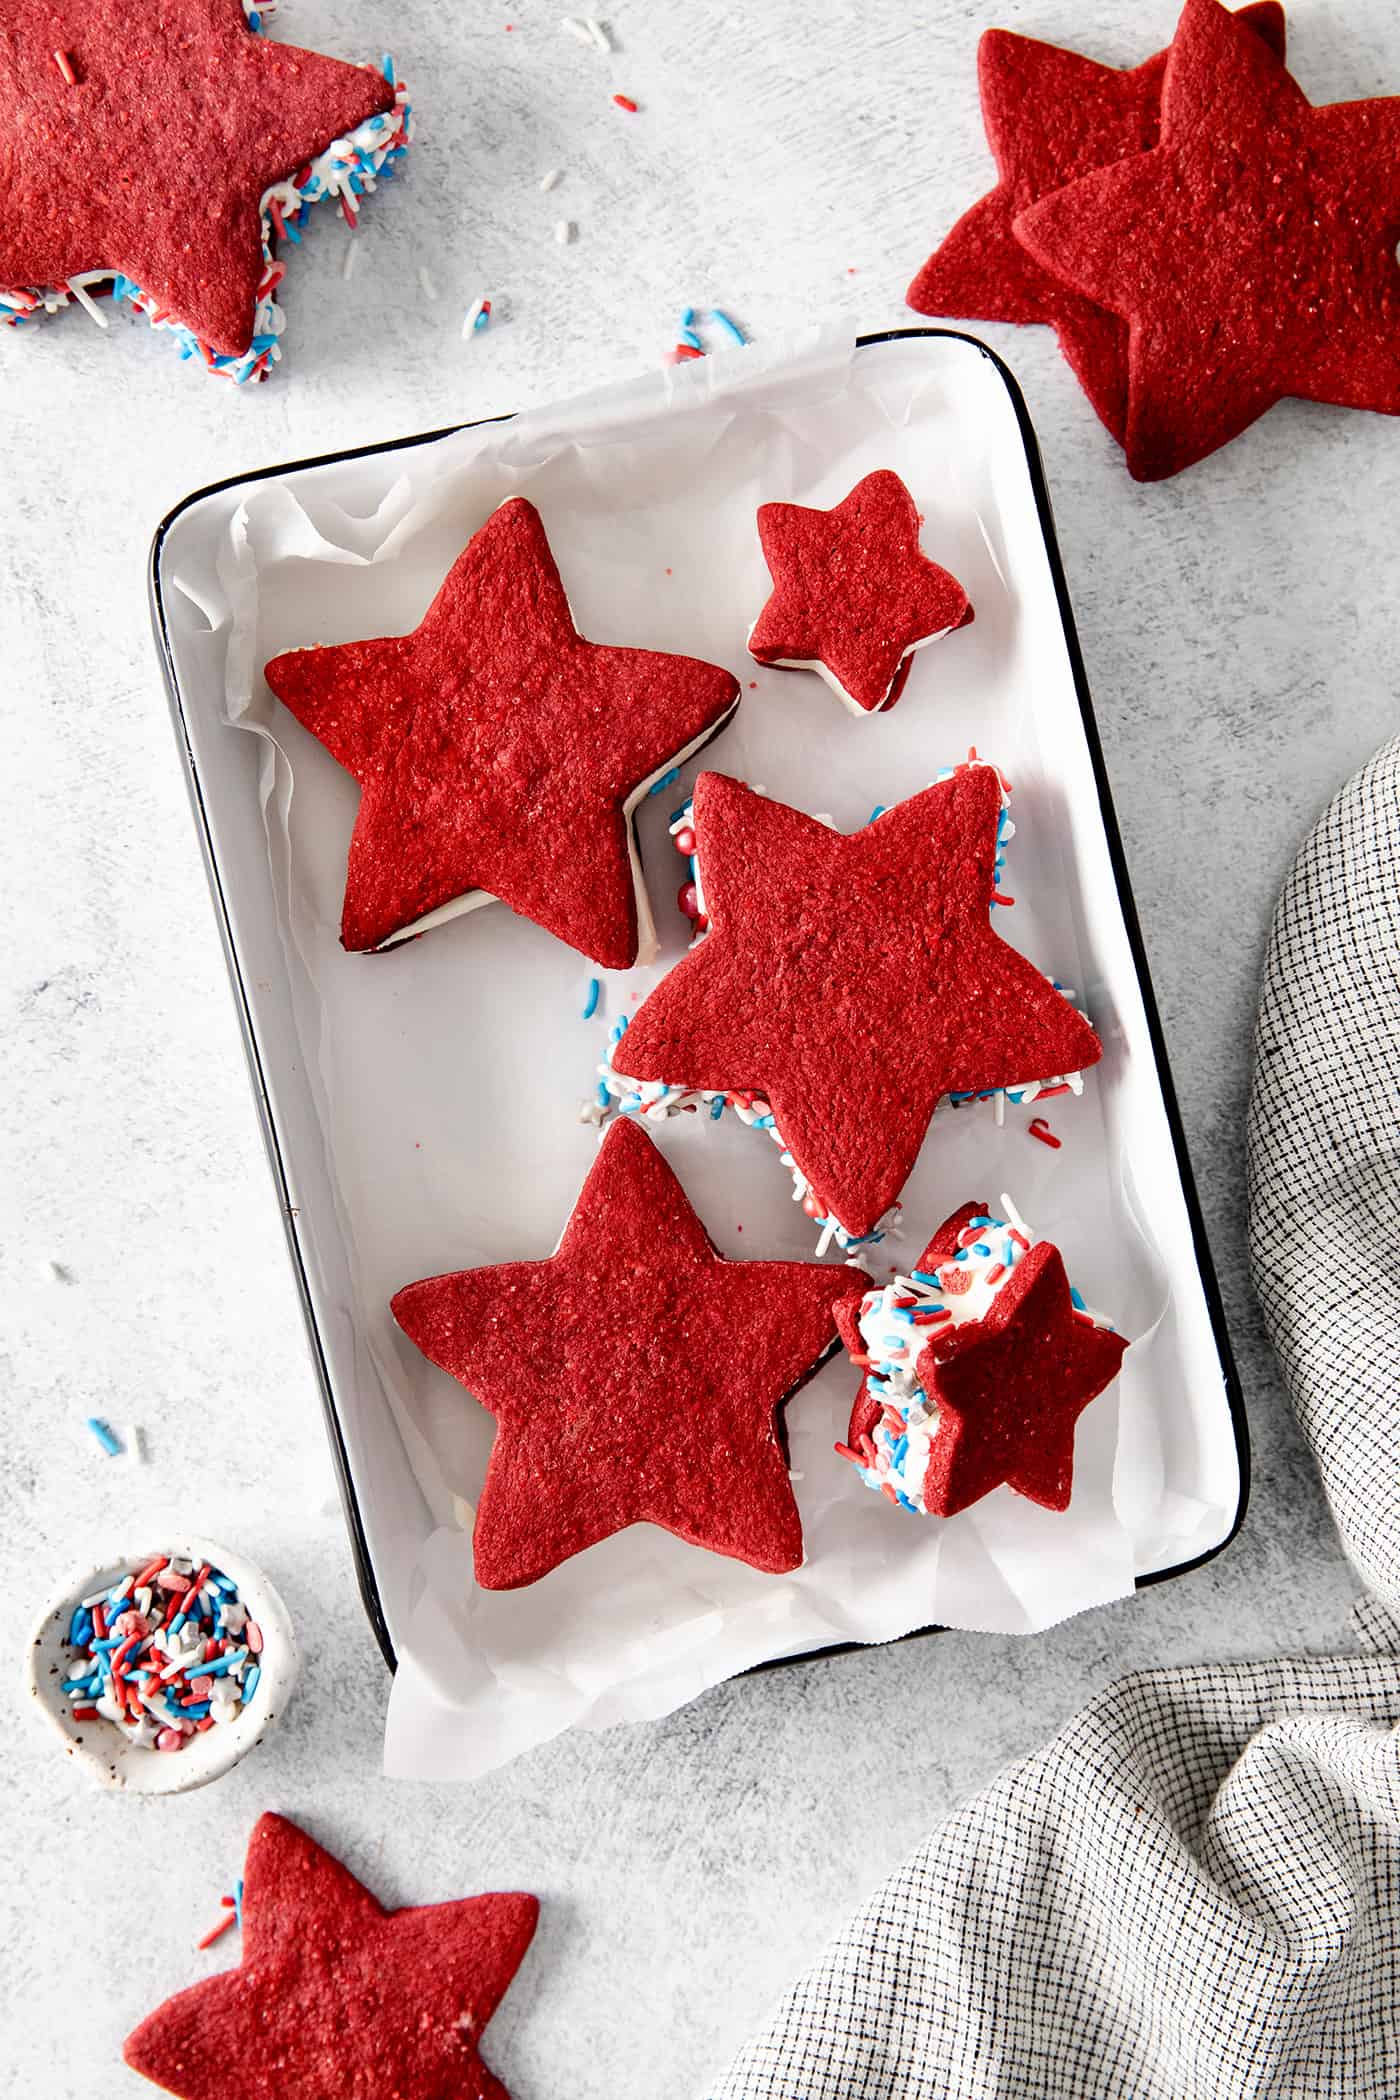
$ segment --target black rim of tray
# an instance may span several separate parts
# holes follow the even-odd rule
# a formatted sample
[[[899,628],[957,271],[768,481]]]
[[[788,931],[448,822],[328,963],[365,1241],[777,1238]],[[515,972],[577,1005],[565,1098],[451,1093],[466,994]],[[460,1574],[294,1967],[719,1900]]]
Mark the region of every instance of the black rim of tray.
[[[153,538],[148,574],[151,615],[182,763],[244,1044],[262,1135],[274,1179],[353,1553],[358,1588],[375,1639],[391,1672],[397,1666],[295,1225],[290,1186],[272,1112],[245,979],[233,938],[232,923],[174,663],[160,576],[161,555],[169,532],[188,509],[227,490],[358,459],[417,448],[467,429],[513,419],[509,414],[480,418],[400,439],[350,448],[228,477],[190,493],[163,518]],[[1018,424],[1061,621],[1120,907],[1146,1016],[1148,1032],[1234,1435],[1239,1469],[1239,1496],[1231,1527],[1216,1544],[1190,1559],[1134,1578],[1139,1589],[1187,1574],[1213,1560],[1231,1544],[1245,1519],[1250,1490],[1250,1449],[1245,1411],[1216,1272],[1207,1239],[1061,558],[1038,440],[1017,380],[1003,360],[981,340],[959,329],[907,327],[860,335],[856,348],[928,337],[966,341],[990,362],[1007,390]],[[747,1674],[860,1650],[871,1644],[844,1641],[756,1663]],[[945,1629],[933,1626],[912,1629],[900,1639],[920,1639]]]

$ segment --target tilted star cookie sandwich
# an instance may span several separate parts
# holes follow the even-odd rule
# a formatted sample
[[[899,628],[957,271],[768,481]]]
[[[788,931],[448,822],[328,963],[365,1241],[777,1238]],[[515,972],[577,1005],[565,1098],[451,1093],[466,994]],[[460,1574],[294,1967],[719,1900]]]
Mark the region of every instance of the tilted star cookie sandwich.
[[[101,297],[127,302],[208,370],[239,382],[263,377],[279,356],[283,316],[275,295],[286,265],[276,254],[284,238],[294,244],[312,204],[333,197],[353,229],[361,197],[399,167],[411,133],[411,110],[391,66],[353,66],[271,40],[261,32],[269,8],[233,0],[162,0],[160,7],[134,8],[124,0],[0,0],[0,122],[8,147],[0,163],[0,321],[20,327],[75,301],[106,326]]]
[[[699,1104],[731,1106],[779,1143],[808,1213],[845,1247],[877,1236],[914,1165],[939,1101],[990,1097],[1019,1103],[1082,1084],[1080,1074],[1103,1054],[1099,1038],[1063,991],[994,931],[1002,851],[1009,829],[1006,788],[995,766],[974,759],[849,836],[715,772],[700,775],[692,818],[698,923],[708,929],[622,1028],[615,1027],[599,1086],[609,1105],[654,1120]]]
[[[774,589],[749,634],[749,652],[764,665],[817,671],[855,715],[891,709],[903,691],[914,652],[973,619],[973,608],[959,580],[920,551],[920,519],[910,491],[893,471],[879,470],[868,475],[830,511],[776,501],[759,507],[757,526]]]
[[[295,1825],[274,1813],[262,1815],[249,1842],[239,1906],[244,1950],[240,1966],[181,1991],[141,2022],[124,2044],[125,2063],[178,2100],[335,2100],[350,2094],[397,2096],[397,2100],[509,2100],[509,2094],[480,2058],[480,2038],[528,1950],[540,1908],[532,1894],[497,1893],[388,1911],[337,1861]]]
[[[856,1466],[866,1484],[912,1513],[953,1516],[1003,1483],[1049,1509],[1064,1510],[1071,1500],[1075,1430],[1079,1414],[1117,1377],[1128,1343],[1070,1287],[1058,1248],[1034,1236],[1004,1195],[1001,1218],[970,1202],[947,1218],[911,1269],[883,1288],[852,1295],[838,1307],[838,1324],[853,1360],[865,1373],[839,1454]]]
[[[511,498],[472,537],[413,634],[289,651],[268,662],[264,673],[274,694],[358,781],[363,791],[349,851],[341,939],[353,951],[386,947],[496,898],[607,968],[626,968],[654,953],[654,933],[631,815],[651,785],[718,733],[739,703],[739,682],[722,668],[687,656],[591,643],[578,634],[539,513],[523,498]]]
[[[475,1519],[473,1546],[477,1581],[486,1589],[520,1588],[629,1525],[652,1523],[695,1545],[775,1574],[795,1569],[803,1557],[801,1522],[789,1475],[783,1419],[785,1404],[837,1345],[833,1307],[862,1273],[815,1262],[729,1260],[718,1253],[663,1156],[640,1128],[625,1119],[611,1125],[554,1255],[461,1271],[408,1285],[391,1301],[395,1319],[414,1343],[496,1417],[496,1434]]]

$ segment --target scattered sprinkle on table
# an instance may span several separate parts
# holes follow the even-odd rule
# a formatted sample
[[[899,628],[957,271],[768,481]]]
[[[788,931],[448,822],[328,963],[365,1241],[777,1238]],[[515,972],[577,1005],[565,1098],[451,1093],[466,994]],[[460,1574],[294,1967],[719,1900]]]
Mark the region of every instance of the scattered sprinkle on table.
[[[88,1417],[85,1424],[108,1457],[122,1456],[123,1446],[105,1421],[96,1417]]]
[[[724,312],[716,309],[711,311],[710,317],[713,324],[739,346],[747,346],[747,339],[735,322]]]
[[[553,190],[558,184],[562,178],[563,170],[557,167],[547,170],[540,178],[538,186],[540,191],[547,193]]]
[[[629,113],[638,113],[639,106],[633,98],[620,93],[615,93],[612,98],[614,103],[620,108]]]
[[[585,1001],[582,1011],[582,1020],[591,1020],[597,1011],[601,995],[601,986],[598,977],[590,977],[587,984]]]
[[[195,1734],[235,1720],[255,1695],[261,1675],[262,1632],[243,1604],[235,1581],[210,1564],[160,1554],[74,1606],[66,1638],[70,1656],[62,1686],[75,1722],[104,1718],[138,1746],[168,1753],[182,1752]]]
[[[592,34],[586,22],[580,18],[566,17],[561,19],[560,26],[561,30],[583,44],[596,48]]]
[[[574,222],[566,219],[557,221],[554,230],[555,241],[560,245],[569,245],[573,241],[575,232]]]
[[[489,325],[492,311],[492,304],[489,298],[484,297],[476,300],[466,313],[464,317],[462,332],[463,339],[469,339],[474,333],[479,332]]]
[[[1045,1119],[1038,1117],[1031,1120],[1028,1126],[1028,1134],[1042,1143],[1053,1149],[1061,1149],[1062,1140],[1054,1135]]]

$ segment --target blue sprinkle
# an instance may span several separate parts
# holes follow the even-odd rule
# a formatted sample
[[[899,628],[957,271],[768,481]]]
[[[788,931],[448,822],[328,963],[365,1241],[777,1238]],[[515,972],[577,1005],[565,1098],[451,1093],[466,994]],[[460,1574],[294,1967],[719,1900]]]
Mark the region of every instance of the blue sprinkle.
[[[391,85],[395,85],[395,76],[394,63],[391,55],[386,53],[381,59],[381,71],[387,83]]]
[[[969,1228],[980,1228],[996,1222],[989,1216],[975,1216],[968,1221]]]
[[[98,1417],[86,1418],[86,1425],[98,1442],[108,1457],[122,1456],[123,1446],[105,1422]]]
[[[973,1245],[972,1251],[981,1257],[989,1257],[991,1253],[991,1247],[987,1244],[982,1242],[978,1242]]]
[[[693,349],[701,350],[703,346],[699,337],[689,326],[683,325],[678,331],[678,341]]]
[[[242,1698],[242,1703],[246,1706],[251,1699],[260,1680],[260,1665],[254,1664],[252,1668],[248,1670],[243,1681]],[[241,1895],[241,1882],[239,1887]]]
[[[599,1080],[596,1091],[596,1098],[599,1106],[606,1109],[609,1104],[611,1097],[605,1081]]]
[[[720,1119],[724,1111],[725,1103],[723,1095],[718,1095],[710,1105],[710,1119],[716,1121]]]
[[[248,14],[247,21],[249,29],[255,34],[260,33],[262,26],[261,17],[258,12],[254,11]]]
[[[591,977],[588,982],[585,1004],[582,1011],[582,1019],[586,1021],[592,1019],[597,1010],[601,994],[600,981],[595,977]]]
[[[622,1112],[629,1113],[639,1111],[642,1106],[641,1094],[634,1094],[624,1098],[621,1103]]]
[[[212,1701],[206,1701],[187,1706],[181,1706],[181,1712],[191,1718],[197,1720],[203,1718],[209,1713]]]
[[[628,1017],[624,1012],[619,1018],[615,1026],[615,1034],[618,1040],[625,1033],[628,1026]]]
[[[249,1651],[244,1648],[239,1650],[200,1664],[198,1671],[199,1676],[214,1676],[227,1674],[240,1660],[247,1660]]]
[[[1084,1300],[1076,1288],[1071,1287],[1070,1293],[1072,1305],[1081,1312],[1088,1311]]]
[[[886,806],[882,805],[876,805],[867,821],[872,824],[881,816],[886,812]]]
[[[912,1269],[910,1273],[911,1279],[927,1287],[937,1290],[942,1290],[937,1275],[917,1269]]]
[[[720,310],[711,310],[711,321],[735,343],[741,346],[747,346],[747,338],[729,316]]]
[[[692,306],[686,306],[683,311],[681,317],[681,325],[684,330],[692,327],[695,317],[695,312]]]
[[[675,782],[680,776],[680,766],[674,766],[658,778],[647,791],[649,795],[657,794]]]
[[[238,1927],[241,1930],[244,1883],[242,1877],[235,1882],[233,1894],[235,1919]],[[257,1672],[255,1670],[251,1675],[256,1676]]]

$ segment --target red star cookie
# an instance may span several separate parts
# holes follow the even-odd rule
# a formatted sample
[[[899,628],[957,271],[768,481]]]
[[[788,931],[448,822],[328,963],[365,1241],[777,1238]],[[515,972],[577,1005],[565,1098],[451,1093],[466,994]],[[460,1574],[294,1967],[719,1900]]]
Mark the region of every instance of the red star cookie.
[[[855,1237],[869,1233],[899,1194],[919,1152],[937,1101],[950,1091],[979,1091],[1077,1071],[1101,1057],[1100,1039],[1049,980],[993,932],[989,917],[1002,790],[994,767],[977,763],[902,803],[849,837],[719,774],[702,773],[693,798],[696,847],[709,931],[646,999],[613,1052],[613,1067],[630,1078],[767,1097],[783,1139],[822,1207]]]
[[[0,287],[44,289],[97,269],[129,276],[216,353],[236,357],[250,348],[258,290],[265,266],[260,202],[266,190],[373,115],[394,108],[395,91],[377,71],[349,65],[252,34],[239,0],[163,0],[161,7],[135,12],[127,0],[0,0],[0,129],[8,144],[0,174]]]
[[[1128,1341],[1075,1309],[1061,1255],[1051,1243],[1038,1240],[1020,1260],[981,1320],[937,1330],[916,1359],[917,1380],[939,1409],[922,1491],[928,1513],[953,1516],[1003,1483],[1048,1509],[1064,1510],[1071,1499],[1075,1430],[1079,1414],[1117,1377]],[[983,1203],[965,1205],[944,1222],[915,1266],[933,1272],[956,1251],[962,1227],[987,1209]],[[848,1441],[855,1450],[880,1417],[880,1404],[863,1384],[851,1416]],[[838,1324],[848,1348],[860,1355],[859,1295],[853,1295],[838,1309]]]
[[[409,1285],[392,1299],[393,1316],[417,1346],[496,1416],[497,1431],[475,1521],[476,1580],[488,1590],[525,1586],[589,1546],[635,1523],[654,1523],[692,1544],[777,1574],[801,1565],[803,1547],[780,1421],[783,1404],[836,1346],[832,1306],[850,1287],[850,1271],[811,1262],[727,1260],[719,1255],[663,1156],[634,1122],[611,1125],[554,1256],[469,1270]]]
[[[1273,52],[1215,0],[1188,0],[1169,57],[1163,89],[1161,144],[1084,178],[1022,213],[1015,231],[1035,259],[1130,323],[1130,387],[1126,442],[1130,472],[1143,481],[1168,477],[1229,441],[1285,395],[1400,414],[1400,273],[1394,252],[1400,217],[1400,97],[1313,108]]]
[[[291,651],[266,665],[267,683],[301,723],[361,782],[362,796],[349,854],[341,938],[350,951],[376,948],[494,896],[607,968],[629,968],[654,939],[629,818],[651,779],[691,754],[721,728],[738,703],[739,685],[729,672],[690,657],[588,643],[577,632],[540,517],[530,502],[514,497],[501,505],[459,556],[419,627],[411,635]]]
[[[973,619],[972,607],[959,581],[919,549],[919,516],[910,493],[896,474],[884,469],[868,475],[831,511],[778,502],[761,505],[757,514],[760,540],[775,588],[749,634],[749,653],[766,665],[817,670],[854,713],[866,713],[894,706],[904,685],[913,651]]]
[[[510,2100],[506,2090],[481,2061],[478,2042],[529,1947],[540,1907],[533,1895],[498,1893],[388,1912],[343,1866],[290,1821],[265,1813],[254,1828],[246,1859],[242,1903],[243,1956],[240,1966],[180,1992],[141,2022],[124,2044],[125,2063],[180,2100],[340,2100],[351,2093],[411,2100]]]
[[[1013,222],[1023,210],[1080,176],[1158,144],[1161,88],[1168,55],[1164,50],[1132,70],[1120,70],[1027,37],[996,29],[985,32],[978,45],[979,83],[984,124],[1000,177],[996,188],[967,211],[914,279],[907,295],[909,305],[924,314],[1055,325],[1063,353],[1101,419],[1120,443],[1124,440],[1128,387],[1128,328],[1118,316],[1072,289],[1034,260],[1013,234]],[[1241,9],[1239,19],[1282,55],[1285,37],[1284,10],[1272,0]]]

